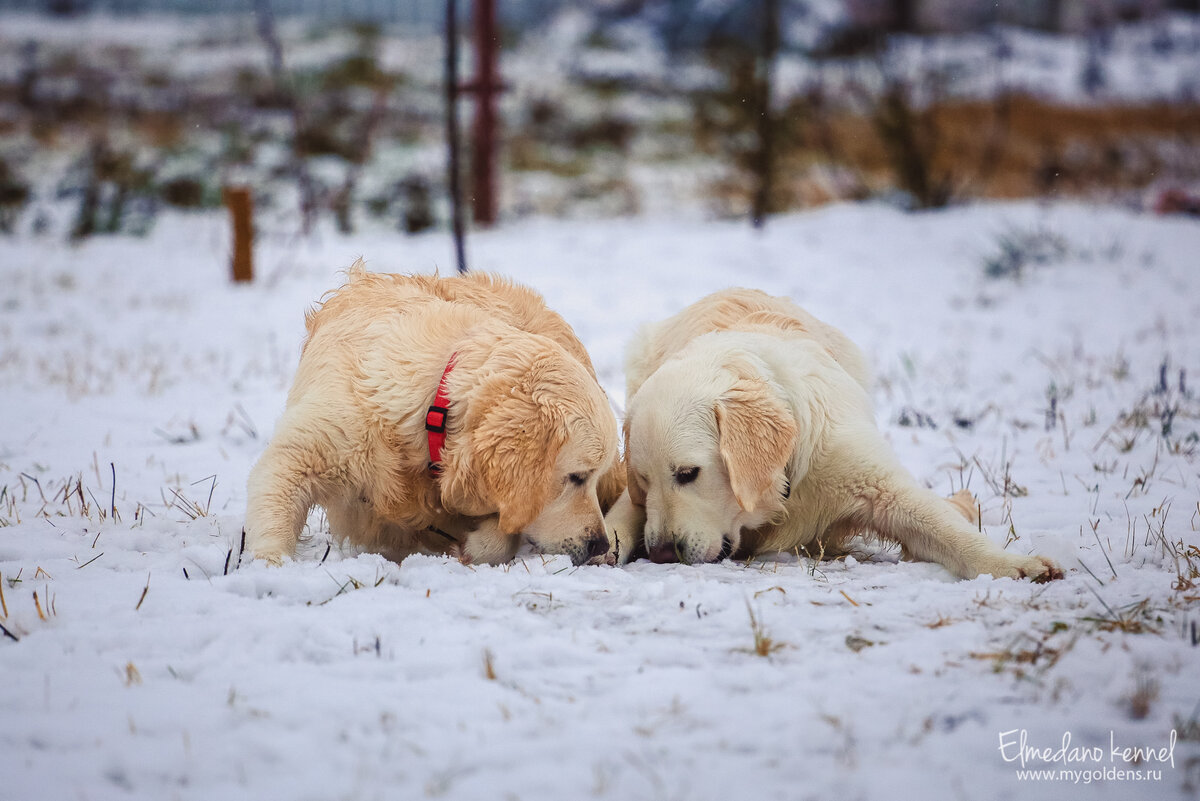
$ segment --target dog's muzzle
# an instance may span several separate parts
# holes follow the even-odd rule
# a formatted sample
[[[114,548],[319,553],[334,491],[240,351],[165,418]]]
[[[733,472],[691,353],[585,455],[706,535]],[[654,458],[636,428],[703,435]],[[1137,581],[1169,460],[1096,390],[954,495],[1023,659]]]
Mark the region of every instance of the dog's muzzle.
[[[593,559],[604,555],[609,551],[610,545],[609,539],[604,532],[598,533],[589,533],[578,547],[572,547],[567,550],[575,566],[584,565]]]
[[[661,564],[666,563],[682,562],[688,564],[698,561],[708,561],[690,558],[686,548],[681,548],[679,541],[674,538],[667,538],[662,540],[650,549],[648,555],[652,562]],[[729,536],[723,536],[721,549],[715,559],[710,561],[719,562],[731,557],[733,545]]]

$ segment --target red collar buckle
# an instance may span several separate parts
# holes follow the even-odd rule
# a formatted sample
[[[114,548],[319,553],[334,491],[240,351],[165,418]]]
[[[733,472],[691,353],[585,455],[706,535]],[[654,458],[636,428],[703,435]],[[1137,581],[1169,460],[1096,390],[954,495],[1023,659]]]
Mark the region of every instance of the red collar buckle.
[[[441,473],[441,454],[445,444],[446,436],[446,427],[449,409],[449,398],[447,392],[447,383],[448,377],[456,362],[457,356],[457,351],[450,358],[440,380],[433,404],[428,408],[425,420],[425,427],[427,432],[429,456],[429,469],[435,476]]]

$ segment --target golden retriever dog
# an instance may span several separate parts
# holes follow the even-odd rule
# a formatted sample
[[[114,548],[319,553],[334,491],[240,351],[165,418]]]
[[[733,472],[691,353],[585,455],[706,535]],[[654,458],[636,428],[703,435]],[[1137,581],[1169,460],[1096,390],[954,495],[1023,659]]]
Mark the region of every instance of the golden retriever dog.
[[[920,485],[900,465],[876,426],[869,393],[870,377],[864,356],[845,335],[786,300],[748,289],[732,289],[706,297],[668,320],[645,328],[633,343],[627,359],[626,461],[628,488],[605,518],[615,549],[608,557],[622,563],[643,550],[654,561],[709,562],[781,551],[823,555],[839,552],[854,535],[869,534],[900,543],[905,557],[937,562],[962,579],[985,574],[1043,580],[1062,577],[1060,569],[1047,558],[1006,553],[971,525],[976,509],[967,492],[947,501]]]
[[[450,552],[469,562],[497,563],[511,560],[524,540],[541,553],[567,553],[576,565],[609,551],[602,515],[623,489],[616,421],[585,350],[568,324],[533,291],[485,273],[445,278],[367,273],[359,261],[349,270],[348,281],[306,316],[307,337],[285,409],[273,437],[249,476],[244,545],[257,556],[275,564],[293,553],[311,507],[322,506],[334,535],[397,560],[415,552]]]

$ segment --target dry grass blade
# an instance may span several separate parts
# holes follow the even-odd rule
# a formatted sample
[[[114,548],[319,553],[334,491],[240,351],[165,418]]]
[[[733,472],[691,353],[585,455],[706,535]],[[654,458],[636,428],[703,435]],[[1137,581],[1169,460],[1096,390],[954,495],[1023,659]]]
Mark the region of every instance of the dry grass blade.
[[[192,520],[194,520],[205,515],[203,511],[195,502],[189,500],[177,490],[173,488],[168,488],[170,492],[174,495],[175,500],[167,506],[179,509]]]
[[[783,644],[775,641],[767,634],[764,626],[756,616],[748,599],[746,604],[750,619],[750,623],[754,641],[753,652],[762,657],[767,657],[773,652],[782,648]]]
[[[201,516],[207,516],[211,508],[212,497],[214,493],[217,476],[214,474],[191,483],[191,487],[206,481],[210,481],[210,490],[205,507],[201,510],[198,504],[193,504]]]
[[[1107,562],[1114,579],[1119,578],[1107,551],[1103,546],[1099,538],[1098,531],[1100,521],[1098,518],[1091,526],[1096,542]]]
[[[3,592],[3,583],[2,574],[0,574],[0,611],[2,611],[3,616],[6,620],[8,616],[8,611]]]
[[[152,432],[161,437],[170,444],[186,444],[199,441],[200,437],[200,432],[194,423],[190,423],[187,434],[171,434],[159,428],[154,428]]]
[[[133,663],[129,661],[125,668],[125,685],[128,687],[136,684],[139,685],[142,683],[142,678],[139,671]]]
[[[244,431],[253,439],[257,439],[258,435],[257,428],[248,414],[240,402],[234,404],[234,410],[241,419],[240,424]]]
[[[1172,589],[1179,592],[1195,589],[1197,579],[1200,579],[1200,548],[1194,545],[1184,548],[1184,544],[1181,539],[1175,546],[1174,560],[1176,564],[1177,580],[1172,584]]]
[[[148,574],[146,584],[135,607],[135,611],[139,610],[147,595],[149,587],[150,578],[150,574]]]
[[[1159,698],[1159,683],[1145,672],[1139,672],[1136,679],[1134,689],[1126,698],[1130,717],[1134,720],[1144,720],[1149,716],[1153,703]]]
[[[1090,616],[1081,618],[1082,620],[1096,624],[1100,630],[1107,631],[1119,630],[1125,633],[1135,634],[1147,632],[1157,633],[1157,629],[1142,620],[1148,612],[1150,599],[1146,598],[1127,607],[1120,613],[1115,611],[1093,590],[1095,594],[1108,613],[1108,617]]]
[[[969,656],[974,659],[989,660],[996,662],[996,669],[1000,671],[1006,663],[1013,662],[1019,664],[1028,664],[1035,665],[1043,659],[1048,659],[1051,665],[1057,660],[1060,654],[1060,649],[1048,648],[1044,647],[1041,643],[1037,643],[1034,648],[1015,651],[1011,650],[988,652],[968,652]]]
[[[46,498],[39,481],[36,477],[23,473],[19,474],[22,479],[29,479],[35,486],[38,490],[38,491],[44,506],[50,502]]]
[[[490,649],[485,648],[483,653],[484,671],[485,679],[493,681],[497,679],[497,675],[494,669],[494,664],[493,655]]]
[[[327,604],[344,594],[350,589],[357,590],[364,588],[365,584],[352,576],[347,575],[347,580],[343,583],[341,583],[337,591],[334,595],[318,604],[320,606]],[[336,585],[338,580],[326,570],[325,572]]]
[[[14,634],[6,627],[2,624],[0,624],[0,632],[3,636],[8,638],[15,642],[19,642],[19,638]]]
[[[1100,580],[1090,568],[1082,560],[1077,558],[1077,561],[1084,569],[1100,586],[1104,586],[1104,582]],[[1103,602],[1102,598],[1101,600],[1102,604]]]

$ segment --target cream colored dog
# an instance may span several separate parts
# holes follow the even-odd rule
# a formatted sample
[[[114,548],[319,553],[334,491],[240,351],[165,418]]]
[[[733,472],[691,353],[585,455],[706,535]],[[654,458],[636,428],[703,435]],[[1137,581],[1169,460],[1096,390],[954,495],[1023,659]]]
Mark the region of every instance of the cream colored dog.
[[[617,461],[617,424],[585,351],[567,323],[535,292],[483,273],[451,278],[373,274],[356,262],[346,283],[306,317],[308,336],[282,418],[269,445],[249,476],[244,544],[257,556],[275,563],[293,552],[311,507],[323,506],[333,534],[398,560],[413,552],[452,552],[467,561],[496,563],[512,559],[524,537],[537,551],[569,554],[576,565],[609,551],[602,514],[623,489],[623,474]],[[444,422],[444,442],[433,448],[430,430]],[[445,413],[430,409],[444,395]]]
[[[635,339],[627,363],[626,461],[629,487],[605,519],[621,563],[643,548],[653,561],[707,562],[770,552],[803,550],[812,555],[835,553],[852,536],[868,532],[900,543],[907,557],[937,562],[964,579],[982,574],[1043,580],[1062,577],[1059,568],[1045,557],[1008,554],[989,541],[968,522],[974,507],[961,497],[949,502],[921,486],[900,466],[875,425],[865,359],[849,339],[785,299],[736,288],[709,296],[660,324],[650,326]]]

